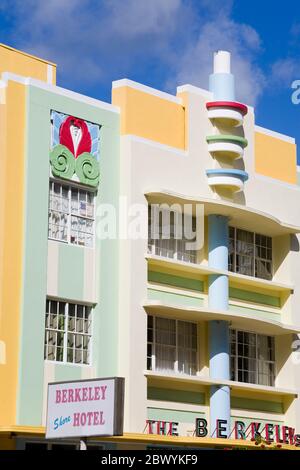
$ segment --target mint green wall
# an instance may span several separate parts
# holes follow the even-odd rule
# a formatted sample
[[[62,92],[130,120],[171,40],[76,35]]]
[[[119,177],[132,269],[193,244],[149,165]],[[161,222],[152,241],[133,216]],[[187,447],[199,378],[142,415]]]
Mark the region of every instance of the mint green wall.
[[[280,414],[284,413],[284,406],[282,402],[276,402],[269,400],[252,399],[248,398],[237,397],[231,396],[231,407],[237,409],[249,410],[262,411],[272,413],[280,413]]]
[[[204,288],[204,284],[201,280],[186,278],[181,276],[173,275],[168,274],[154,271],[148,271],[148,281],[151,282],[168,285],[175,287],[187,289],[200,292],[203,292]]]
[[[268,306],[280,308],[281,305],[280,298],[275,296],[272,296],[251,291],[235,288],[230,287],[229,290],[229,297],[234,299],[251,302],[264,305],[268,305]]]
[[[264,310],[256,308],[250,308],[242,306],[234,305],[229,302],[229,311],[243,313],[253,315],[257,315],[258,318],[260,318],[268,320],[280,321],[281,317],[280,313],[269,311]]]
[[[181,410],[174,410],[158,408],[154,408],[148,407],[147,410],[147,415],[148,419],[159,421],[163,421],[172,422],[170,421],[181,423],[193,423],[195,426],[196,418],[205,417],[205,414],[200,412],[192,412]],[[190,428],[193,429],[193,427]]]
[[[172,304],[179,306],[186,307],[193,307],[197,308],[198,307],[203,306],[204,302],[203,298],[194,297],[184,294],[180,294],[153,289],[148,289],[148,300],[154,300]]]
[[[49,158],[50,142],[50,113],[51,109],[78,117],[101,125],[100,164],[101,178],[97,197],[96,206],[100,201],[113,203],[117,208],[119,185],[119,115],[115,113],[60,95],[29,85],[27,92],[26,151],[25,210],[25,239],[23,267],[24,284],[21,311],[21,334],[19,380],[17,403],[17,425],[40,425],[42,417],[44,358],[44,330],[47,277],[48,225]],[[118,245],[116,241],[100,241],[96,238],[96,250],[98,273],[97,277],[98,281],[97,289],[99,301],[95,307],[93,314],[93,365],[97,376],[117,374],[118,334],[118,299],[116,294],[118,279]],[[84,247],[70,246],[59,243],[58,278],[58,295],[68,300],[83,300],[84,278]],[[81,379],[84,367],[58,364],[55,367],[55,380]]]
[[[198,392],[186,390],[169,389],[154,387],[148,387],[147,392],[147,398],[152,400],[167,401],[180,403],[193,404],[200,404],[205,405],[205,392]]]

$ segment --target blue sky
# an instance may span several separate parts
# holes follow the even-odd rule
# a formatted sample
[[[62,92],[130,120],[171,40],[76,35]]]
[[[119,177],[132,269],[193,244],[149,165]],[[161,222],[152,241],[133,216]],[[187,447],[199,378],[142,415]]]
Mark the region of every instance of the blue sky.
[[[266,0],[150,0],[25,0],[0,0],[0,41],[28,52],[56,62],[58,66],[58,85],[110,102],[111,81],[125,77],[174,94],[178,85],[189,83],[207,88],[208,76],[211,71],[213,50],[226,49],[232,51],[232,64],[237,84],[237,99],[256,107],[256,124],[296,137],[296,141],[300,144],[300,106],[291,102],[291,83],[300,77],[300,2],[295,0],[276,1]],[[300,149],[297,157],[300,163]]]

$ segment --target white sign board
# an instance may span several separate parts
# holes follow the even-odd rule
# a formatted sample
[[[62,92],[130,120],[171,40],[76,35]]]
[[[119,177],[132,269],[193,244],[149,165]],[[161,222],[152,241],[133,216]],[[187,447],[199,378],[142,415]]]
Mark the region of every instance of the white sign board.
[[[113,378],[97,379],[58,383],[49,383],[48,388],[47,419],[46,438],[56,438],[123,435],[124,380],[123,378]]]

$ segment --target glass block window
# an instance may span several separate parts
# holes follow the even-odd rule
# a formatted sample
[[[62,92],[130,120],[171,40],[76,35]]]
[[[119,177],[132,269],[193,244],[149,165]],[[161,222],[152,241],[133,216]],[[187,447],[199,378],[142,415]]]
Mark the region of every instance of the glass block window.
[[[272,280],[272,238],[267,236],[239,229],[234,227],[229,227],[229,270],[233,272],[269,280]]]
[[[195,323],[157,317],[148,316],[148,330],[147,353],[147,369],[151,370],[173,372],[181,374],[196,375],[197,371],[197,326]]]
[[[62,184],[54,181],[50,181],[49,196],[49,213],[48,238],[61,241],[67,243],[90,247],[94,247],[94,201],[95,193],[91,191],[73,186]]]
[[[81,304],[67,303],[62,301],[47,299],[46,304],[45,331],[45,341],[44,358],[52,361],[73,363],[80,364],[90,364],[91,338],[92,318],[91,307]]]
[[[275,344],[274,337],[236,330],[231,330],[230,352],[231,368],[231,380],[248,383],[271,386],[274,386],[275,382]]]

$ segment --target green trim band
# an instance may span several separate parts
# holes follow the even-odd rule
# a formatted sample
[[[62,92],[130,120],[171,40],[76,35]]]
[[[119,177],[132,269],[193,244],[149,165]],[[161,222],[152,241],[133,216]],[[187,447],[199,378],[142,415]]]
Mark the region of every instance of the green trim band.
[[[148,387],[147,392],[147,399],[152,400],[157,400],[171,402],[183,403],[187,404],[204,405],[205,403],[205,392],[196,392],[185,390],[179,390],[169,389],[154,387]]]
[[[273,307],[280,308],[281,306],[281,302],[279,297],[272,296],[251,291],[244,290],[236,288],[230,287],[229,290],[229,295],[230,299],[235,299],[252,302],[258,304],[268,305]]]
[[[247,139],[243,137],[234,135],[223,134],[225,135],[211,135],[206,137],[206,139],[207,143],[220,142],[230,142],[235,143],[240,145],[244,148],[247,147],[248,143]]]
[[[253,316],[258,316],[256,317],[261,318],[269,320],[281,321],[281,314],[276,312],[272,312],[260,309],[254,308],[250,308],[242,306],[237,305],[233,305],[233,304],[229,302],[229,311],[233,312],[244,313]]]
[[[197,417],[205,417],[205,413],[201,412],[195,412],[189,411],[191,412],[181,410],[177,410],[157,408],[153,408],[147,407],[147,418],[152,420],[159,421],[173,422],[184,423],[193,423],[195,426],[195,421]]]
[[[204,282],[196,279],[192,279],[163,273],[154,271],[148,271],[148,281],[158,283],[175,287],[187,289],[199,292],[204,292]]]
[[[183,307],[195,307],[195,308],[203,306],[205,300],[202,298],[186,295],[176,293],[168,292],[156,289],[148,289],[147,292],[149,301],[150,300],[158,301],[164,303],[177,305]]]
[[[276,413],[283,414],[284,412],[284,407],[282,402],[275,402],[267,400],[252,399],[232,396],[231,399],[231,408],[248,410],[263,411],[272,413]]]

